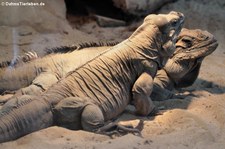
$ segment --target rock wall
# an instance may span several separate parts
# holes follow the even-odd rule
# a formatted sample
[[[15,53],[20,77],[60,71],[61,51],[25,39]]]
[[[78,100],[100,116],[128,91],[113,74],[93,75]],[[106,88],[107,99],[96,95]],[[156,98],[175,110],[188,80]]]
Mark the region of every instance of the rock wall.
[[[63,0],[26,0],[14,1],[10,0],[4,1],[6,0],[0,0],[0,22],[1,26],[9,26],[13,27],[17,26],[24,25],[30,26],[39,32],[56,32],[66,30],[70,27],[69,26],[66,20],[66,9],[65,4]]]
[[[12,0],[0,0],[0,57],[0,61],[11,60],[19,55],[23,55],[24,52],[30,51],[34,51],[41,55],[43,54],[44,49],[49,48],[65,45],[69,45],[79,43],[83,41],[93,41],[94,37],[88,36],[81,32],[77,30],[72,28],[69,24],[66,18],[66,8],[64,0],[22,0],[18,1]],[[39,6],[35,5],[39,3]]]
[[[120,8],[125,12],[129,13],[130,14],[141,16],[141,15],[145,15],[151,13],[152,13],[158,9],[165,4],[169,2],[172,2],[176,0],[113,0],[114,3],[116,7]]]

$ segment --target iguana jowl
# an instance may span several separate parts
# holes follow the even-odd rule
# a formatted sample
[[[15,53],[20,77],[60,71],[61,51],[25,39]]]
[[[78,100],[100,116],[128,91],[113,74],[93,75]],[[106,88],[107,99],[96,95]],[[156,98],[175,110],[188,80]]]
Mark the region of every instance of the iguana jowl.
[[[15,139],[24,135],[53,125],[55,113],[53,109],[54,107],[63,102],[73,106],[77,106],[74,119],[69,119],[70,124],[78,125],[73,122],[79,122],[84,130],[94,131],[103,126],[105,121],[114,118],[120,114],[131,100],[134,102],[138,114],[147,115],[152,111],[154,107],[151,102],[150,96],[152,88],[152,81],[160,64],[160,58],[168,58],[173,51],[175,47],[174,43],[184,21],[184,17],[182,13],[172,12],[168,14],[150,15],[146,17],[142,25],[126,40],[108,50],[70,73],[64,78],[55,84],[40,96],[35,96],[31,97],[26,95],[20,97],[9,102],[19,102],[16,106],[8,109],[3,107],[0,116],[0,142],[3,142]],[[166,49],[161,48],[164,46],[166,44]]]
[[[177,88],[187,87],[193,84],[196,79],[197,79],[201,65],[203,59],[214,51],[215,51],[218,45],[217,41],[213,35],[208,32],[197,29],[193,30],[190,30],[183,28],[180,34],[176,43],[176,49],[172,57],[168,60],[166,64],[162,69],[158,71],[156,76],[154,79],[154,87],[153,92],[150,97],[154,100],[164,100],[175,97],[173,92],[171,92],[172,89]]]

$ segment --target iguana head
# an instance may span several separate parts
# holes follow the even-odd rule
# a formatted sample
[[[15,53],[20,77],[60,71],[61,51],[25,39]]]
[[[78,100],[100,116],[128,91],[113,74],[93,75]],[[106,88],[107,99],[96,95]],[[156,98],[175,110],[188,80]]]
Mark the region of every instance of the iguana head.
[[[161,56],[166,57],[168,57],[172,55],[175,50],[175,43],[177,39],[177,37],[181,30],[184,23],[184,19],[185,19],[183,14],[179,12],[171,11],[170,13],[166,14],[151,15],[147,16],[144,20],[145,23],[155,24],[158,28],[160,31],[162,35],[162,39],[164,44],[162,47],[164,47],[159,51]]]
[[[213,35],[206,31],[203,31],[199,29],[191,30],[185,29],[183,29],[178,37],[176,44],[176,49],[173,55],[167,62],[164,68],[169,76],[176,82],[179,83],[180,80],[184,79],[184,77],[195,77],[196,80],[196,78],[198,74],[202,60],[216,49],[218,45],[217,41],[214,37]],[[195,75],[197,75],[195,76],[190,76],[190,74]]]
[[[216,48],[218,45],[217,41],[213,35],[206,31],[203,31],[199,29],[193,30],[189,30],[184,28],[180,34],[177,40],[176,45],[176,49],[174,53],[172,58],[177,61],[190,60],[194,60],[203,58],[208,55],[212,53]]]
[[[180,33],[182,27],[184,22],[184,16],[183,14],[178,12],[173,11],[167,14],[151,14],[146,17],[145,18],[143,23],[129,38],[132,42],[136,42],[137,43],[134,43],[139,45],[141,42],[142,47],[152,49],[150,50],[154,49],[158,51],[160,57],[170,57],[173,53],[175,49],[175,42],[179,33]]]

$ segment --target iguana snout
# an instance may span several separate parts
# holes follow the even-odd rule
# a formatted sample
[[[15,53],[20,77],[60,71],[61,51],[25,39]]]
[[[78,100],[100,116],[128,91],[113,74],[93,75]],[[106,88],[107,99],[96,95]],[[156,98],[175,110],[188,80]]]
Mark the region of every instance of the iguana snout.
[[[149,45],[149,49],[154,49],[158,51],[159,57],[167,59],[172,55],[175,50],[175,44],[177,37],[181,30],[183,25],[184,21],[185,18],[183,14],[179,12],[171,11],[173,12],[171,12],[167,14],[160,14],[154,15],[156,14],[151,14],[146,17],[145,18],[143,23],[129,38],[129,40],[136,44],[139,44],[140,42],[144,45]],[[153,43],[151,42],[156,42],[157,44],[153,46],[148,43]],[[153,37],[155,38],[153,40],[152,36]]]
[[[210,33],[206,31],[203,31],[199,29],[194,30],[182,29],[182,31],[178,38],[176,45],[176,50],[173,55],[173,59],[177,61],[188,60],[195,60],[199,58],[201,58],[201,59],[210,54],[216,49],[218,45],[217,41],[214,36]]]
[[[213,35],[206,31],[203,31],[199,29],[191,30],[186,29],[182,29],[182,30],[178,38],[176,45],[176,50],[173,55],[167,62],[164,68],[169,76],[176,82],[179,82],[179,80],[188,74],[193,72],[194,70],[197,73],[199,70],[201,63],[204,58],[205,57],[212,53],[216,49],[218,45],[217,41]]]
[[[181,30],[185,18],[183,14],[179,12],[171,11],[171,12],[167,14],[149,15],[144,19],[144,22],[148,23],[152,23],[156,25],[163,34],[167,34],[172,38],[179,34]]]

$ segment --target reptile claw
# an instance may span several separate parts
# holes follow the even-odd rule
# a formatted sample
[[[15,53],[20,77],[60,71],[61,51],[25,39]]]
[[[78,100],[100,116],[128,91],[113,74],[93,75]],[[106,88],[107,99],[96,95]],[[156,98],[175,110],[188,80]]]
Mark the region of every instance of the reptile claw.
[[[153,117],[158,115],[162,115],[164,113],[160,110],[158,109],[160,108],[155,107],[148,115],[148,117]]]
[[[104,134],[110,136],[117,135],[115,136],[120,136],[124,135],[128,133],[132,133],[136,135],[140,135],[141,137],[141,133],[140,130],[137,129],[132,127],[133,126],[127,125],[128,126],[117,124],[119,123],[117,123],[112,122],[104,126],[97,130],[97,133]]]
[[[187,92],[180,93],[176,93],[170,98],[173,99],[184,99],[189,96],[198,97],[194,94],[192,93],[185,91]]]
[[[15,91],[11,91],[8,90],[4,91],[1,95],[1,96],[9,94],[15,94]]]
[[[4,105],[9,99],[10,101],[10,98],[14,95],[12,94],[8,94],[4,93],[6,94],[2,93],[5,95],[0,95],[0,105]]]
[[[38,56],[36,52],[33,51],[25,53],[25,56],[22,57],[22,61],[25,62],[31,61],[31,60],[39,58],[38,57]]]

